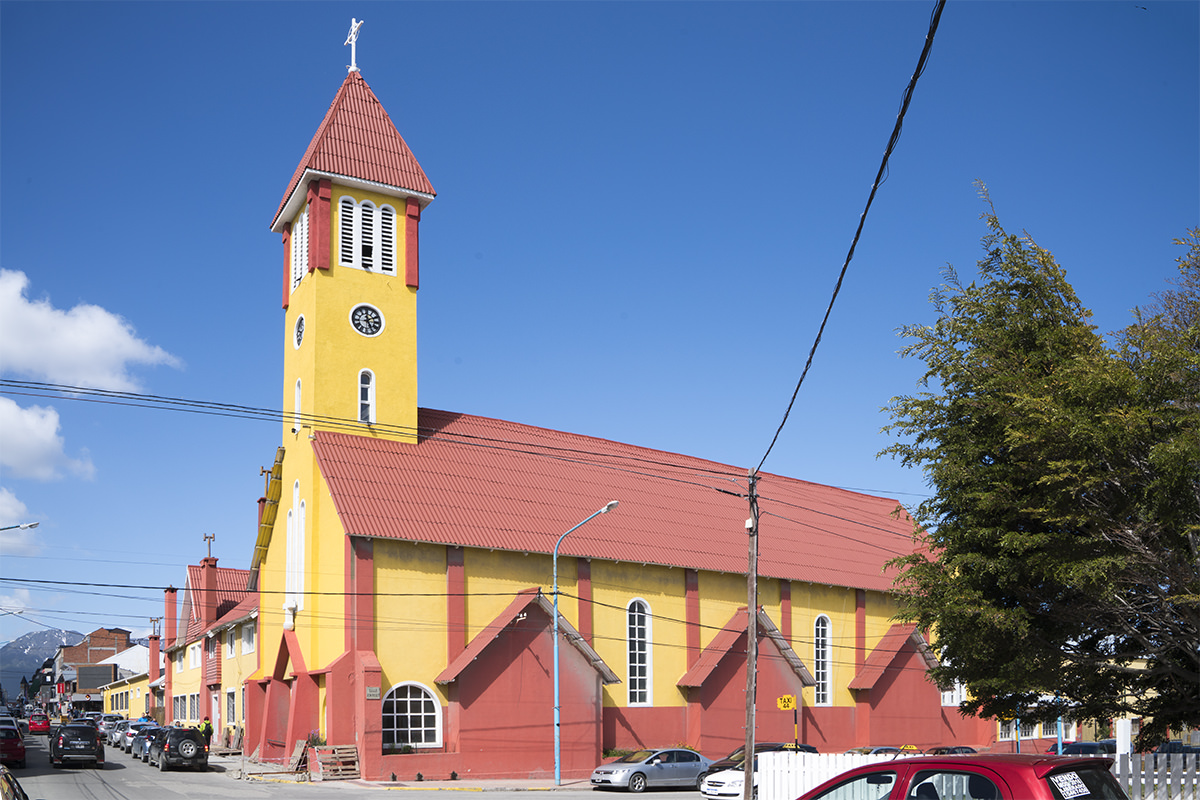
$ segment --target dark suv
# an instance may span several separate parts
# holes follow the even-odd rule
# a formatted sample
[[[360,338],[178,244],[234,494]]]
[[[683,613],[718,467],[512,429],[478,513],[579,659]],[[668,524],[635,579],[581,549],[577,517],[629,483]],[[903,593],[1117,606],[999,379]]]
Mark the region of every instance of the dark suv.
[[[148,763],[158,766],[162,772],[173,766],[188,767],[202,771],[207,770],[208,764],[208,747],[200,731],[192,728],[165,728],[157,731],[150,743],[148,753]]]
[[[95,726],[87,722],[71,722],[52,731],[49,743],[50,760],[53,767],[59,768],[68,763],[89,763],[98,768],[103,768],[105,761],[104,746],[99,733]]]

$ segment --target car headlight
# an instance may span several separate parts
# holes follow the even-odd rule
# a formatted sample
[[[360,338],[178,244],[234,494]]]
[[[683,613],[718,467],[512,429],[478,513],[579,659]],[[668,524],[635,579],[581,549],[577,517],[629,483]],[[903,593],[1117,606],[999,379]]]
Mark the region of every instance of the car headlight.
[[[619,769],[614,769],[612,772],[612,777],[615,779],[619,779],[624,777],[630,772],[630,768],[621,768]]]
[[[741,788],[744,784],[744,775],[731,779],[726,782],[726,785],[732,788],[735,787]]]

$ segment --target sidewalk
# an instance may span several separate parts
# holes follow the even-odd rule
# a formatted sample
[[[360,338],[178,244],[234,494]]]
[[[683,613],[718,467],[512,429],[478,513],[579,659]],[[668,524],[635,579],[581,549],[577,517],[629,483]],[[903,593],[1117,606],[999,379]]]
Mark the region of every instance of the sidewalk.
[[[370,781],[359,779],[332,782],[395,790],[434,790],[479,792],[496,791],[575,791],[591,789],[589,778],[563,779],[557,787],[552,778],[547,779],[436,780],[414,781]],[[209,755],[209,769],[214,772],[221,772],[235,779],[241,779],[244,767],[247,780],[260,780],[276,782],[308,782],[308,772],[296,773],[288,771],[285,765],[244,761],[240,754],[227,755]]]

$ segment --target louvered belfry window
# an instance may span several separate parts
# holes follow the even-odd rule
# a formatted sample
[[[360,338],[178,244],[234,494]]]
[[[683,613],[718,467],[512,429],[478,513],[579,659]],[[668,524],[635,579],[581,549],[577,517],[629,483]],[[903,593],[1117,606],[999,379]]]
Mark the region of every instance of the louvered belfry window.
[[[309,215],[307,209],[298,216],[293,226],[291,238],[291,287],[293,291],[299,284],[307,270],[308,264],[308,223]]]
[[[377,206],[369,200],[355,201],[351,196],[343,196],[339,202],[339,263],[344,266],[395,275],[396,250],[396,212],[390,205]]]

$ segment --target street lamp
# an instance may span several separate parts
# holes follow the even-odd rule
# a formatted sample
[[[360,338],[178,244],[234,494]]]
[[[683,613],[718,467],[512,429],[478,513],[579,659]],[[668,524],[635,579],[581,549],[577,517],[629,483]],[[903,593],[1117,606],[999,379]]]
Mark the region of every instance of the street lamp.
[[[0,531],[7,530],[19,529],[21,530],[37,528],[41,522],[33,522],[31,523],[24,523],[0,527]]]
[[[619,501],[613,500],[564,533],[557,540],[553,550],[553,682],[554,704],[554,777],[556,787],[561,785],[561,747],[560,724],[560,681],[559,658],[559,610],[558,606],[559,596],[557,572],[557,564],[559,548],[563,540],[570,534],[598,515],[609,512],[617,507]]]

